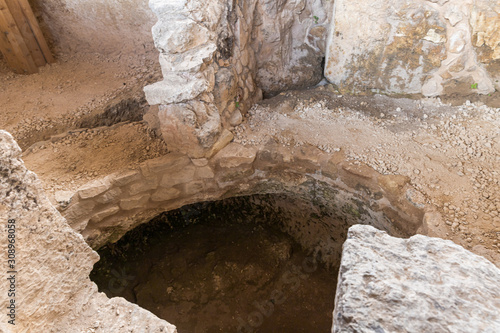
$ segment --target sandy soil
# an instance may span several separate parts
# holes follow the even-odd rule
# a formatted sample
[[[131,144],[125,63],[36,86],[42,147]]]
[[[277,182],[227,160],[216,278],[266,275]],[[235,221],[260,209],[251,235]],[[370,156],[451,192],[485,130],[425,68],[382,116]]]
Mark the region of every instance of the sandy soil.
[[[142,121],[132,123],[121,123],[108,127],[74,130],[55,137],[50,141],[46,141],[35,144],[23,153],[23,159],[28,169],[35,171],[41,180],[45,189],[51,198],[56,191],[68,191],[74,193],[79,187],[95,178],[99,178],[117,171],[132,168],[137,168],[140,163],[146,160],[158,157],[167,153],[167,148],[163,140],[152,131]]]
[[[52,135],[62,133],[70,129],[85,127],[99,122],[92,120],[124,99],[136,100],[140,103],[144,97],[142,89],[146,83],[156,81],[161,74],[157,60],[157,52],[145,52],[134,54],[119,54],[111,58],[96,54],[74,55],[70,56],[60,55],[56,63],[41,68],[39,73],[28,75],[13,74],[1,60],[0,63],[0,128],[11,132],[24,150],[36,142],[49,139]],[[141,112],[136,109],[129,112]]]
[[[424,202],[435,204],[446,219],[443,224],[432,226],[436,235],[452,240],[500,264],[500,110],[476,103],[466,102],[464,106],[453,107],[443,103],[438,99],[415,100],[390,98],[383,96],[355,97],[338,95],[329,85],[308,91],[283,93],[279,96],[256,105],[249,113],[249,118],[238,128],[236,141],[246,144],[258,144],[266,141],[271,137],[285,145],[295,145],[312,144],[327,152],[342,151],[348,159],[368,164],[383,174],[399,174],[409,176],[413,185],[425,195]]]

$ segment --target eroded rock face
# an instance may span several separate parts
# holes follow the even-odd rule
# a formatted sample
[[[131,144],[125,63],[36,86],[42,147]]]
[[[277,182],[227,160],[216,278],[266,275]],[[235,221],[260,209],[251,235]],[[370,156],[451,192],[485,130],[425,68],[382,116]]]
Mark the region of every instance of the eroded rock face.
[[[328,43],[325,76],[342,90],[350,92],[381,91],[389,93],[422,94],[426,96],[435,96],[452,91],[466,94],[475,92],[486,94],[494,91],[495,78],[498,74],[495,66],[499,56],[497,34],[499,19],[497,2],[492,0],[436,1],[425,0],[409,1],[392,1],[372,0],[364,1],[337,0]]]
[[[487,260],[468,251],[450,241],[418,235],[405,239],[394,238],[370,226],[357,225],[350,228],[343,250],[337,289],[332,332],[500,332],[500,270]]]
[[[253,15],[253,33],[251,46],[257,55],[257,80],[261,89],[268,95],[274,95],[282,91],[316,85],[322,78],[322,63],[326,49],[327,26],[330,18],[333,1],[309,0],[288,0],[280,1],[268,0],[266,1],[257,1]]]
[[[151,313],[121,298],[108,299],[103,293],[98,293],[97,287],[89,278],[89,274],[99,257],[85,242],[82,236],[71,229],[67,222],[51,204],[41,189],[40,182],[35,174],[26,169],[21,158],[21,150],[10,134],[0,130],[0,214],[3,218],[0,244],[3,249],[3,261],[7,266],[7,219],[15,220],[16,240],[16,261],[13,270],[17,271],[14,280],[3,278],[0,283],[0,292],[7,297],[11,284],[15,279],[15,296],[9,298],[15,300],[16,309],[15,326],[7,323],[6,311],[0,323],[0,332],[109,332],[159,332],[176,333],[175,327],[158,318]],[[126,276],[118,276],[115,283],[120,283]]]

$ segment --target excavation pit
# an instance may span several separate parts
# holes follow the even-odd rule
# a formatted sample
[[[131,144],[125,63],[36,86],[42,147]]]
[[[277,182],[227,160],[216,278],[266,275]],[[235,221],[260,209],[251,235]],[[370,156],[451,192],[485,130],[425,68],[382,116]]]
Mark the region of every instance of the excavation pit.
[[[177,326],[178,332],[329,332],[331,328],[340,251],[353,217],[359,214],[358,208],[340,207],[337,211],[313,199],[309,201],[294,194],[261,194],[193,204],[161,214],[125,234],[118,242],[104,246],[99,251],[101,258],[95,265],[90,277],[108,297],[121,296]]]

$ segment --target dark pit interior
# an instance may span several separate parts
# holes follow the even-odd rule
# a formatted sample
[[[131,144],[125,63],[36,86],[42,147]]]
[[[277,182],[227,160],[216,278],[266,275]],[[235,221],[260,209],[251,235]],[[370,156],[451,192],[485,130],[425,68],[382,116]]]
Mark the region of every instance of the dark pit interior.
[[[267,194],[229,198],[221,201],[197,203],[164,213],[130,231],[116,243],[107,245],[98,251],[101,257],[91,274],[91,279],[110,297],[120,296],[145,308],[176,326],[179,333],[250,332],[331,332],[336,284],[341,248],[352,220],[360,215],[361,207],[328,207],[315,200],[308,200],[292,194]]]

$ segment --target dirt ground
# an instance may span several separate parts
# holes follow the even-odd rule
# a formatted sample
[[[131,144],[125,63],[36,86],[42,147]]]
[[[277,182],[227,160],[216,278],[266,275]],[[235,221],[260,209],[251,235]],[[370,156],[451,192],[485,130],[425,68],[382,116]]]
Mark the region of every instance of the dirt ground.
[[[157,81],[161,75],[157,58],[157,52],[146,52],[135,54],[119,54],[111,58],[98,54],[70,55],[59,55],[56,63],[41,67],[39,73],[28,75],[14,74],[9,70],[4,62],[0,60],[0,128],[9,131],[15,137],[23,150],[37,142],[50,139],[53,135],[63,133],[71,129],[109,125],[109,123],[103,123],[101,115],[105,113],[108,119],[115,118],[115,122],[140,118],[135,114],[143,112],[146,105],[142,88],[148,83]],[[122,102],[129,100],[129,104]]]
[[[480,102],[473,103],[466,101],[464,105],[454,107],[437,99],[414,100],[403,98],[397,99],[379,95],[362,97],[341,96],[329,85],[307,91],[287,92],[254,106],[245,122],[236,130],[237,134],[235,141],[245,144],[259,144],[272,138],[285,145],[298,145],[311,144],[327,152],[342,151],[347,159],[368,164],[382,174],[399,174],[409,176],[412,183],[423,195],[422,204],[433,203],[445,217],[443,223],[432,226],[433,235],[452,240],[500,265],[500,109],[489,107]]]
[[[147,84],[159,80],[161,73],[157,58],[157,51],[147,51],[142,52],[117,54],[112,57],[106,57],[100,54],[59,54],[56,63],[41,67],[39,73],[28,75],[13,74],[0,58],[0,129],[6,130],[13,135],[24,152],[23,157],[28,168],[35,171],[42,180],[45,188],[53,202],[55,192],[60,192],[68,196],[83,184],[95,178],[115,171],[132,168],[144,160],[154,158],[166,153],[167,149],[163,141],[142,122],[142,118],[149,108],[144,97],[143,87]]]
[[[164,214],[145,225],[140,226],[127,234],[117,243],[100,250],[101,259],[95,266],[90,278],[109,296],[121,296],[133,302],[176,325],[179,332],[201,333],[234,332],[248,333],[252,332],[327,333],[331,328],[337,273],[326,269],[312,260],[289,236],[268,226],[258,225],[249,215],[242,219],[232,215],[231,211],[238,211],[238,207],[231,207],[224,211],[213,210],[218,206],[208,203],[201,209],[187,207]]]

